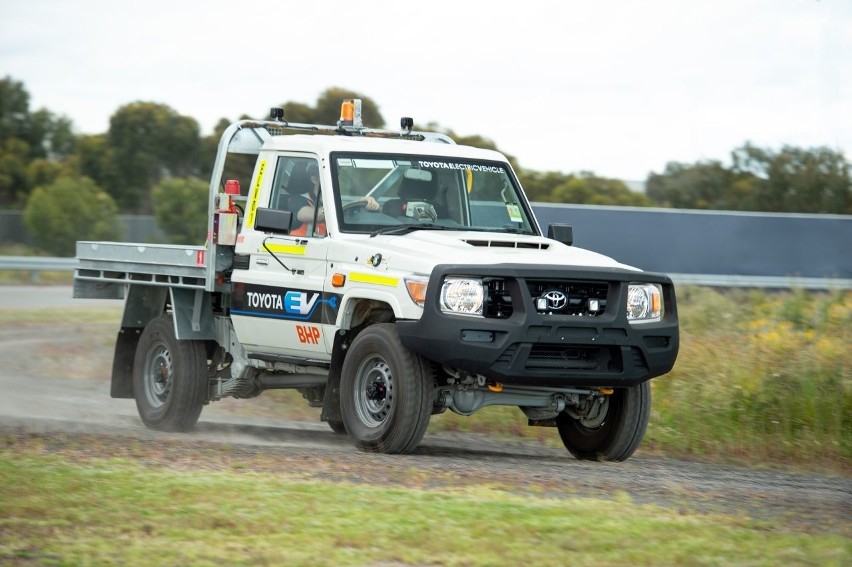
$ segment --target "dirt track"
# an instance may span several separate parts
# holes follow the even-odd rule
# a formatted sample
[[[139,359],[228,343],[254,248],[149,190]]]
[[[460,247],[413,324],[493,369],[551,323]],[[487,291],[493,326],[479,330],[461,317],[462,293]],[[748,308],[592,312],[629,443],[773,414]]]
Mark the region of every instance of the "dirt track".
[[[408,456],[369,455],[357,451],[344,436],[335,435],[322,423],[258,416],[269,411],[258,400],[217,402],[205,408],[197,429],[192,434],[165,434],[146,430],[138,418],[133,400],[110,399],[108,382],[114,325],[69,323],[58,326],[1,324],[0,334],[0,438],[5,446],[26,445],[35,437],[45,442],[42,449],[76,458],[103,455],[121,455],[175,466],[211,468],[238,466],[290,472],[324,480],[424,487],[459,486],[483,483],[510,491],[556,497],[591,496],[615,501],[627,494],[633,501],[707,512],[722,512],[758,519],[780,521],[788,529],[800,531],[827,530],[852,536],[852,478],[713,465],[639,455],[622,464],[577,462],[567,452],[535,445],[507,444],[482,436],[427,435],[416,454]]]

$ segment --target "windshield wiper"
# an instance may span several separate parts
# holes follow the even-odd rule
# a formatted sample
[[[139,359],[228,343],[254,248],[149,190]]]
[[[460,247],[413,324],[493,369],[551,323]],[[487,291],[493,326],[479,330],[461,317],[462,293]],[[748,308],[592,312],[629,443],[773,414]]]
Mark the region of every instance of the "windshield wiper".
[[[423,223],[421,224],[412,224],[396,225],[379,229],[374,231],[370,235],[370,237],[374,237],[378,235],[387,235],[406,234],[418,230],[458,230],[456,229],[431,223]]]
[[[496,228],[488,229],[489,231],[498,232],[502,232],[506,233],[517,234],[532,235],[533,233],[527,229],[510,227],[504,227],[500,228]]]

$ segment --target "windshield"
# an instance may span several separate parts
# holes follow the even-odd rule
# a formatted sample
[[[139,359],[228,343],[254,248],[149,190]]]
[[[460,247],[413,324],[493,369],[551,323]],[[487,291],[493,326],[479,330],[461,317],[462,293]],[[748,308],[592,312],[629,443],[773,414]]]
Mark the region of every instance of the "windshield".
[[[454,157],[333,153],[331,157],[337,211],[341,232],[370,233],[401,233],[417,229],[499,231],[525,234],[536,234],[527,206],[505,163],[468,160]]]

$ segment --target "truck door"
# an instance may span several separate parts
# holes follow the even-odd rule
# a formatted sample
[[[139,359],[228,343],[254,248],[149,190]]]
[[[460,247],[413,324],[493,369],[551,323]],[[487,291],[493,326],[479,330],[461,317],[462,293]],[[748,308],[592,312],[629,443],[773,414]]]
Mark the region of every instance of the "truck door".
[[[323,223],[305,222],[298,220],[300,210],[308,206],[312,210],[322,206],[323,167],[315,155],[304,154],[261,153],[250,193],[244,224],[235,249],[242,269],[235,269],[232,278],[234,288],[232,297],[231,314],[234,326],[241,343],[251,351],[299,357],[330,359],[326,346],[325,333],[333,334],[339,299],[337,295],[323,293],[328,241]],[[291,210],[293,217],[290,234],[266,232],[254,228],[257,208]],[[319,192],[312,191],[319,182]]]

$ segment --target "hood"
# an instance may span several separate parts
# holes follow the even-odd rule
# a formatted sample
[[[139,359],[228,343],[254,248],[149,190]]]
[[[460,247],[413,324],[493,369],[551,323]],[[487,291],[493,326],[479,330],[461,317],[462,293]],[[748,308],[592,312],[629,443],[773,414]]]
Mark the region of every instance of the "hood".
[[[636,268],[622,264],[604,255],[549,239],[535,236],[483,232],[419,230],[403,235],[380,235],[360,241],[359,244],[366,247],[370,254],[381,253],[388,258],[389,266],[418,272],[431,271],[432,266],[445,263],[468,263],[474,265],[518,264],[618,268],[636,270]]]

